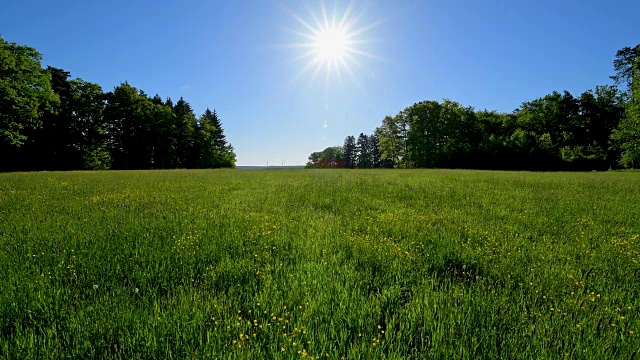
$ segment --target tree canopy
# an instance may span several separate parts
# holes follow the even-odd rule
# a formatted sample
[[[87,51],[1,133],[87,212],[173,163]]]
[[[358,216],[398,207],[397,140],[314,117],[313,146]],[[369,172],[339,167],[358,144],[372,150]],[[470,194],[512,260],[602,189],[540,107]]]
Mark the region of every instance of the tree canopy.
[[[71,73],[55,67],[41,68],[41,56],[35,49],[7,42],[0,37],[0,149],[3,155],[0,159],[0,171],[31,170],[113,169],[219,168],[235,166],[234,148],[228,143],[218,114],[208,109],[198,119],[187,101],[181,97],[175,104],[168,97],[165,102],[158,94],[151,98],[142,91],[124,82],[106,94],[98,84],[79,79],[71,79]]]
[[[614,62],[615,75],[611,77],[619,87],[606,85],[587,90],[577,97],[567,91],[552,93],[530,101],[523,102],[520,107],[511,113],[475,109],[447,99],[440,101],[422,101],[407,107],[394,116],[386,116],[371,136],[362,134],[357,138],[347,135],[343,148],[346,167],[369,168],[384,167],[407,168],[457,168],[547,170],[603,170],[611,168],[640,166],[640,46],[624,48],[617,52]]]
[[[8,42],[0,37],[0,145],[22,146],[29,136],[29,132],[42,126],[41,119],[44,113],[53,111],[53,106],[59,102],[59,98],[52,90],[50,73],[41,67],[42,56],[33,48]]]

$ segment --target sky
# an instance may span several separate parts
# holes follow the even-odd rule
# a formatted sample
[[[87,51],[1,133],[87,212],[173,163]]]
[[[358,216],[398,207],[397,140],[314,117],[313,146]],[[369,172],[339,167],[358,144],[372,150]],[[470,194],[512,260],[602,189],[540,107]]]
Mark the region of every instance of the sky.
[[[575,96],[598,85],[610,84],[616,50],[640,43],[640,1],[564,0],[521,1],[517,0],[352,0],[233,0],[223,1],[201,0],[109,0],[4,0],[0,14],[0,34],[7,41],[34,47],[43,55],[43,65],[61,68],[82,79],[100,84],[106,93],[125,81],[150,95],[187,99],[199,116],[207,107],[219,113],[228,141],[234,146],[238,165],[305,165],[309,153],[342,143],[347,135],[371,134],[386,115],[394,115],[418,101],[450,99],[475,108],[511,112],[523,103],[556,91],[570,90]],[[327,33],[339,33],[340,48],[326,51]],[[340,65],[328,67],[332,60]]]

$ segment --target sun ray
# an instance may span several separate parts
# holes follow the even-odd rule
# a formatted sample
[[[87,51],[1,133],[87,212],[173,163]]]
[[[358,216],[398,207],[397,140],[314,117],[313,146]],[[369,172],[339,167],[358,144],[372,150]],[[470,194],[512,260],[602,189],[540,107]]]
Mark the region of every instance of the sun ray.
[[[309,50],[309,51],[299,55],[290,61],[289,63],[293,63],[306,59],[313,59],[314,55],[314,51],[313,50]],[[306,67],[305,65],[305,70],[308,70],[308,65],[309,65],[308,63]]]
[[[332,68],[332,73],[335,73],[335,77],[337,81],[337,83],[340,87],[342,85],[341,82],[341,76],[340,69],[339,69],[337,61],[332,61],[330,65]]]
[[[291,16],[302,25],[314,34],[317,34],[318,32],[317,28],[313,26],[306,21],[284,5],[279,5]]]
[[[321,29],[322,27],[322,23],[320,19],[314,11],[313,11],[308,2],[305,2],[305,8],[306,8],[308,13],[311,17],[315,24],[315,29]]]
[[[355,76],[355,75],[348,65],[345,59],[340,59],[341,62],[345,70],[353,82],[358,83],[358,81]]]
[[[385,61],[385,59],[383,58],[370,53],[353,48],[349,48],[349,53],[351,53],[359,55],[373,59],[383,61]]]
[[[313,35],[306,33],[305,33],[298,31],[292,30],[294,31],[290,31],[294,34],[307,39],[311,41],[312,42],[306,43],[303,44],[307,45],[313,45],[313,41],[315,41],[320,34],[320,33]]]
[[[331,27],[334,28],[336,27],[336,23],[337,17],[336,19],[337,7],[337,3],[334,2],[333,10],[331,18]]]
[[[366,72],[368,71],[364,65],[362,65],[360,61],[359,61],[354,57],[350,55],[348,55],[347,58],[350,62],[350,64],[352,64],[359,68],[361,70]]]
[[[351,13],[353,9],[354,4],[354,0],[350,1],[348,6],[344,13],[338,26],[340,28],[344,28],[346,24],[346,23],[350,18]]]
[[[271,46],[272,48],[291,49],[304,49],[313,48],[313,45],[308,43],[296,43],[294,44],[276,44]]]
[[[324,1],[325,0],[322,0],[320,1],[322,14],[324,21],[324,28],[328,28],[329,26],[328,20],[328,16],[326,11],[326,7]]]
[[[315,70],[312,76],[311,81],[311,82],[315,82],[315,81],[319,75],[323,67],[323,64],[320,62],[314,60]]]
[[[353,36],[358,36],[363,33],[365,33],[383,24],[385,22],[383,21],[377,21],[366,26],[358,29],[350,33],[352,37]]]
[[[297,72],[293,79],[290,81],[289,86],[294,86],[298,81],[301,78],[309,71],[313,71],[312,76],[312,83],[317,78],[317,74],[319,73],[322,68],[322,67],[317,64],[317,62],[313,61],[309,61],[301,70]]]

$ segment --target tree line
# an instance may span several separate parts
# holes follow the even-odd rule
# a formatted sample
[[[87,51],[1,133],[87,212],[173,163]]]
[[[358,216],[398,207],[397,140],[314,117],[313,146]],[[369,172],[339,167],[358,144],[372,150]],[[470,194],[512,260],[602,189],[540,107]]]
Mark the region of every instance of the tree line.
[[[599,86],[576,97],[567,91],[560,93],[556,91],[541,98],[525,102],[512,113],[499,113],[495,111],[478,110],[451,100],[419,102],[404,109],[394,116],[386,116],[371,135],[360,134],[357,140],[352,136],[347,136],[343,146],[336,146],[311,154],[307,167],[386,168],[461,168],[539,170],[602,170],[621,167],[640,168],[640,45],[619,50],[614,61],[615,74],[611,77],[617,86]]]
[[[152,97],[125,82],[105,94],[99,85],[79,78],[72,79],[70,72],[50,66],[43,70],[41,64],[42,56],[33,48],[6,41],[0,36],[0,171],[100,169],[150,169],[235,167],[234,149],[227,141],[221,121],[217,113],[208,109],[198,118],[186,99],[181,98],[175,103],[169,98],[163,100],[158,94]]]

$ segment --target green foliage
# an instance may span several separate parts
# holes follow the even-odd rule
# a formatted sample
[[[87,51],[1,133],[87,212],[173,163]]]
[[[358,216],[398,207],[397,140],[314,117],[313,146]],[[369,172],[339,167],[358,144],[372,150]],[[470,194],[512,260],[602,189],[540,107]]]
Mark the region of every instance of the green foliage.
[[[89,148],[84,150],[83,159],[84,157],[83,169],[88,170],[106,170],[110,169],[111,164],[111,156],[107,149],[100,147],[95,148]]]
[[[630,168],[637,168],[640,164],[640,104],[635,104],[630,106],[624,119],[612,135],[612,139],[618,142],[621,149],[620,164],[625,167]]]
[[[175,132],[177,147],[177,168],[194,168],[197,157],[197,151],[195,143],[195,139],[197,127],[197,121],[194,113],[189,103],[182,98],[180,98],[173,107],[173,111],[176,116],[176,134]]]
[[[276,171],[182,170],[172,171],[0,173],[0,358],[139,358],[292,359],[301,357],[386,359],[565,358],[632,358],[638,349],[640,326],[640,298],[637,293],[640,270],[640,172],[548,173],[414,170],[398,171]]]
[[[625,53],[624,60],[624,64],[626,64],[626,70],[623,70],[624,75],[629,77],[630,95],[630,101],[627,107],[625,117],[620,123],[618,127],[612,135],[612,139],[616,141],[621,150],[621,154],[619,162],[623,166],[629,168],[636,168],[640,166],[640,44],[629,54]],[[628,47],[620,51],[630,50]]]
[[[625,98],[617,88],[610,86],[599,86],[593,91],[586,91],[578,99],[566,91],[562,94],[555,92],[544,97],[525,103],[512,114],[500,114],[494,111],[478,111],[449,100],[420,102],[408,107],[393,117],[387,116],[375,131],[381,161],[390,161],[383,167],[417,167],[422,168],[437,167],[503,169],[525,169],[578,170],[605,169],[616,165],[619,151],[610,140],[610,136],[624,116]]]
[[[158,138],[151,136],[150,129],[154,128],[155,123],[158,119],[152,116],[155,105],[145,96],[140,94],[138,90],[127,83],[123,83],[106,95],[107,102],[104,111],[105,121],[109,124],[110,150],[112,157],[112,164],[115,169],[140,169],[151,168],[154,161],[152,154],[153,152],[154,140],[159,140]]]
[[[87,82],[81,79],[75,79],[70,81],[72,97],[69,106],[71,113],[71,128],[74,140],[70,144],[74,149],[82,154],[83,165],[82,169],[95,170],[102,170],[110,168],[110,160],[111,156],[108,150],[108,142],[107,131],[108,125],[105,121],[103,114],[105,103],[105,97],[101,87],[94,83]],[[76,165],[71,168],[78,168]]]
[[[99,85],[79,79],[70,79],[71,73],[51,66],[44,70],[40,66],[41,55],[32,48],[9,43],[0,38],[0,150],[3,155],[0,159],[0,171],[32,170],[115,169],[142,169],[235,167],[233,148],[226,140],[221,122],[216,113],[208,109],[198,122],[189,103],[182,98],[174,105],[170,98],[164,101],[157,95],[150,99],[143,91],[124,83],[105,95]]]
[[[169,98],[163,105],[158,101],[159,97],[151,98],[125,82],[106,95],[107,103],[104,112],[108,126],[109,144],[114,169],[153,169],[176,168],[206,168],[235,167],[235,156],[232,146],[227,143],[220,120],[215,112],[207,109],[198,122],[190,105],[183,97],[174,106]]]
[[[197,168],[206,168],[235,167],[235,155],[233,152],[233,147],[227,143],[220,119],[215,111],[211,111],[207,108],[205,112],[198,121],[196,138],[197,164]]]
[[[343,148],[339,146],[326,147],[322,152],[314,152],[309,156],[308,161],[305,168],[332,168],[345,167],[346,161],[345,163],[344,157]]]
[[[393,165],[400,167],[407,167],[407,161],[408,157],[407,150],[407,139],[408,123],[402,113],[394,117],[386,116],[383,120],[381,126],[376,129],[375,133],[378,139],[377,143],[382,161],[389,161]]]
[[[356,167],[357,161],[357,154],[356,141],[354,136],[347,136],[344,141],[343,150],[345,165],[346,168],[352,169]]]
[[[407,133],[408,149],[408,156],[415,167],[439,167],[452,160],[456,157],[469,152],[471,148],[477,146],[474,132],[477,126],[477,118],[472,107],[466,108],[456,102],[444,100],[442,104],[435,101],[426,101],[414,104],[403,111],[406,118],[410,119],[410,126]]]
[[[636,64],[640,55],[640,43],[634,47],[626,47],[617,51],[614,63],[614,69],[617,73],[610,78],[618,85],[626,85],[628,92],[633,92],[633,87],[634,83],[638,77],[640,69],[639,70]]]
[[[618,84],[627,84],[628,91],[622,91],[613,86],[596,86],[595,90],[587,90],[578,99],[566,90],[562,93],[555,91],[541,98],[525,102],[511,114],[502,114],[486,110],[478,111],[449,100],[438,101],[423,101],[409,106],[393,117],[387,115],[375,131],[373,140],[361,133],[356,148],[358,167],[435,168],[439,167],[460,168],[546,170],[603,170],[620,166],[635,167],[640,163],[640,127],[638,117],[640,113],[640,96],[639,45],[634,48],[624,48],[617,53],[614,63],[616,75],[612,77]],[[347,138],[344,148],[346,153],[351,154],[350,145]],[[369,159],[371,153],[376,153],[377,162]]]
[[[52,90],[50,80],[50,74],[41,67],[42,56],[33,48],[8,42],[0,37],[0,146],[20,147],[27,140],[29,132],[42,126],[41,119],[44,113],[52,111],[54,106],[60,101]]]
[[[374,158],[374,144],[373,139],[363,133],[361,133],[358,137],[356,144],[356,151],[357,155],[356,158],[357,168],[374,168],[376,160]]]

